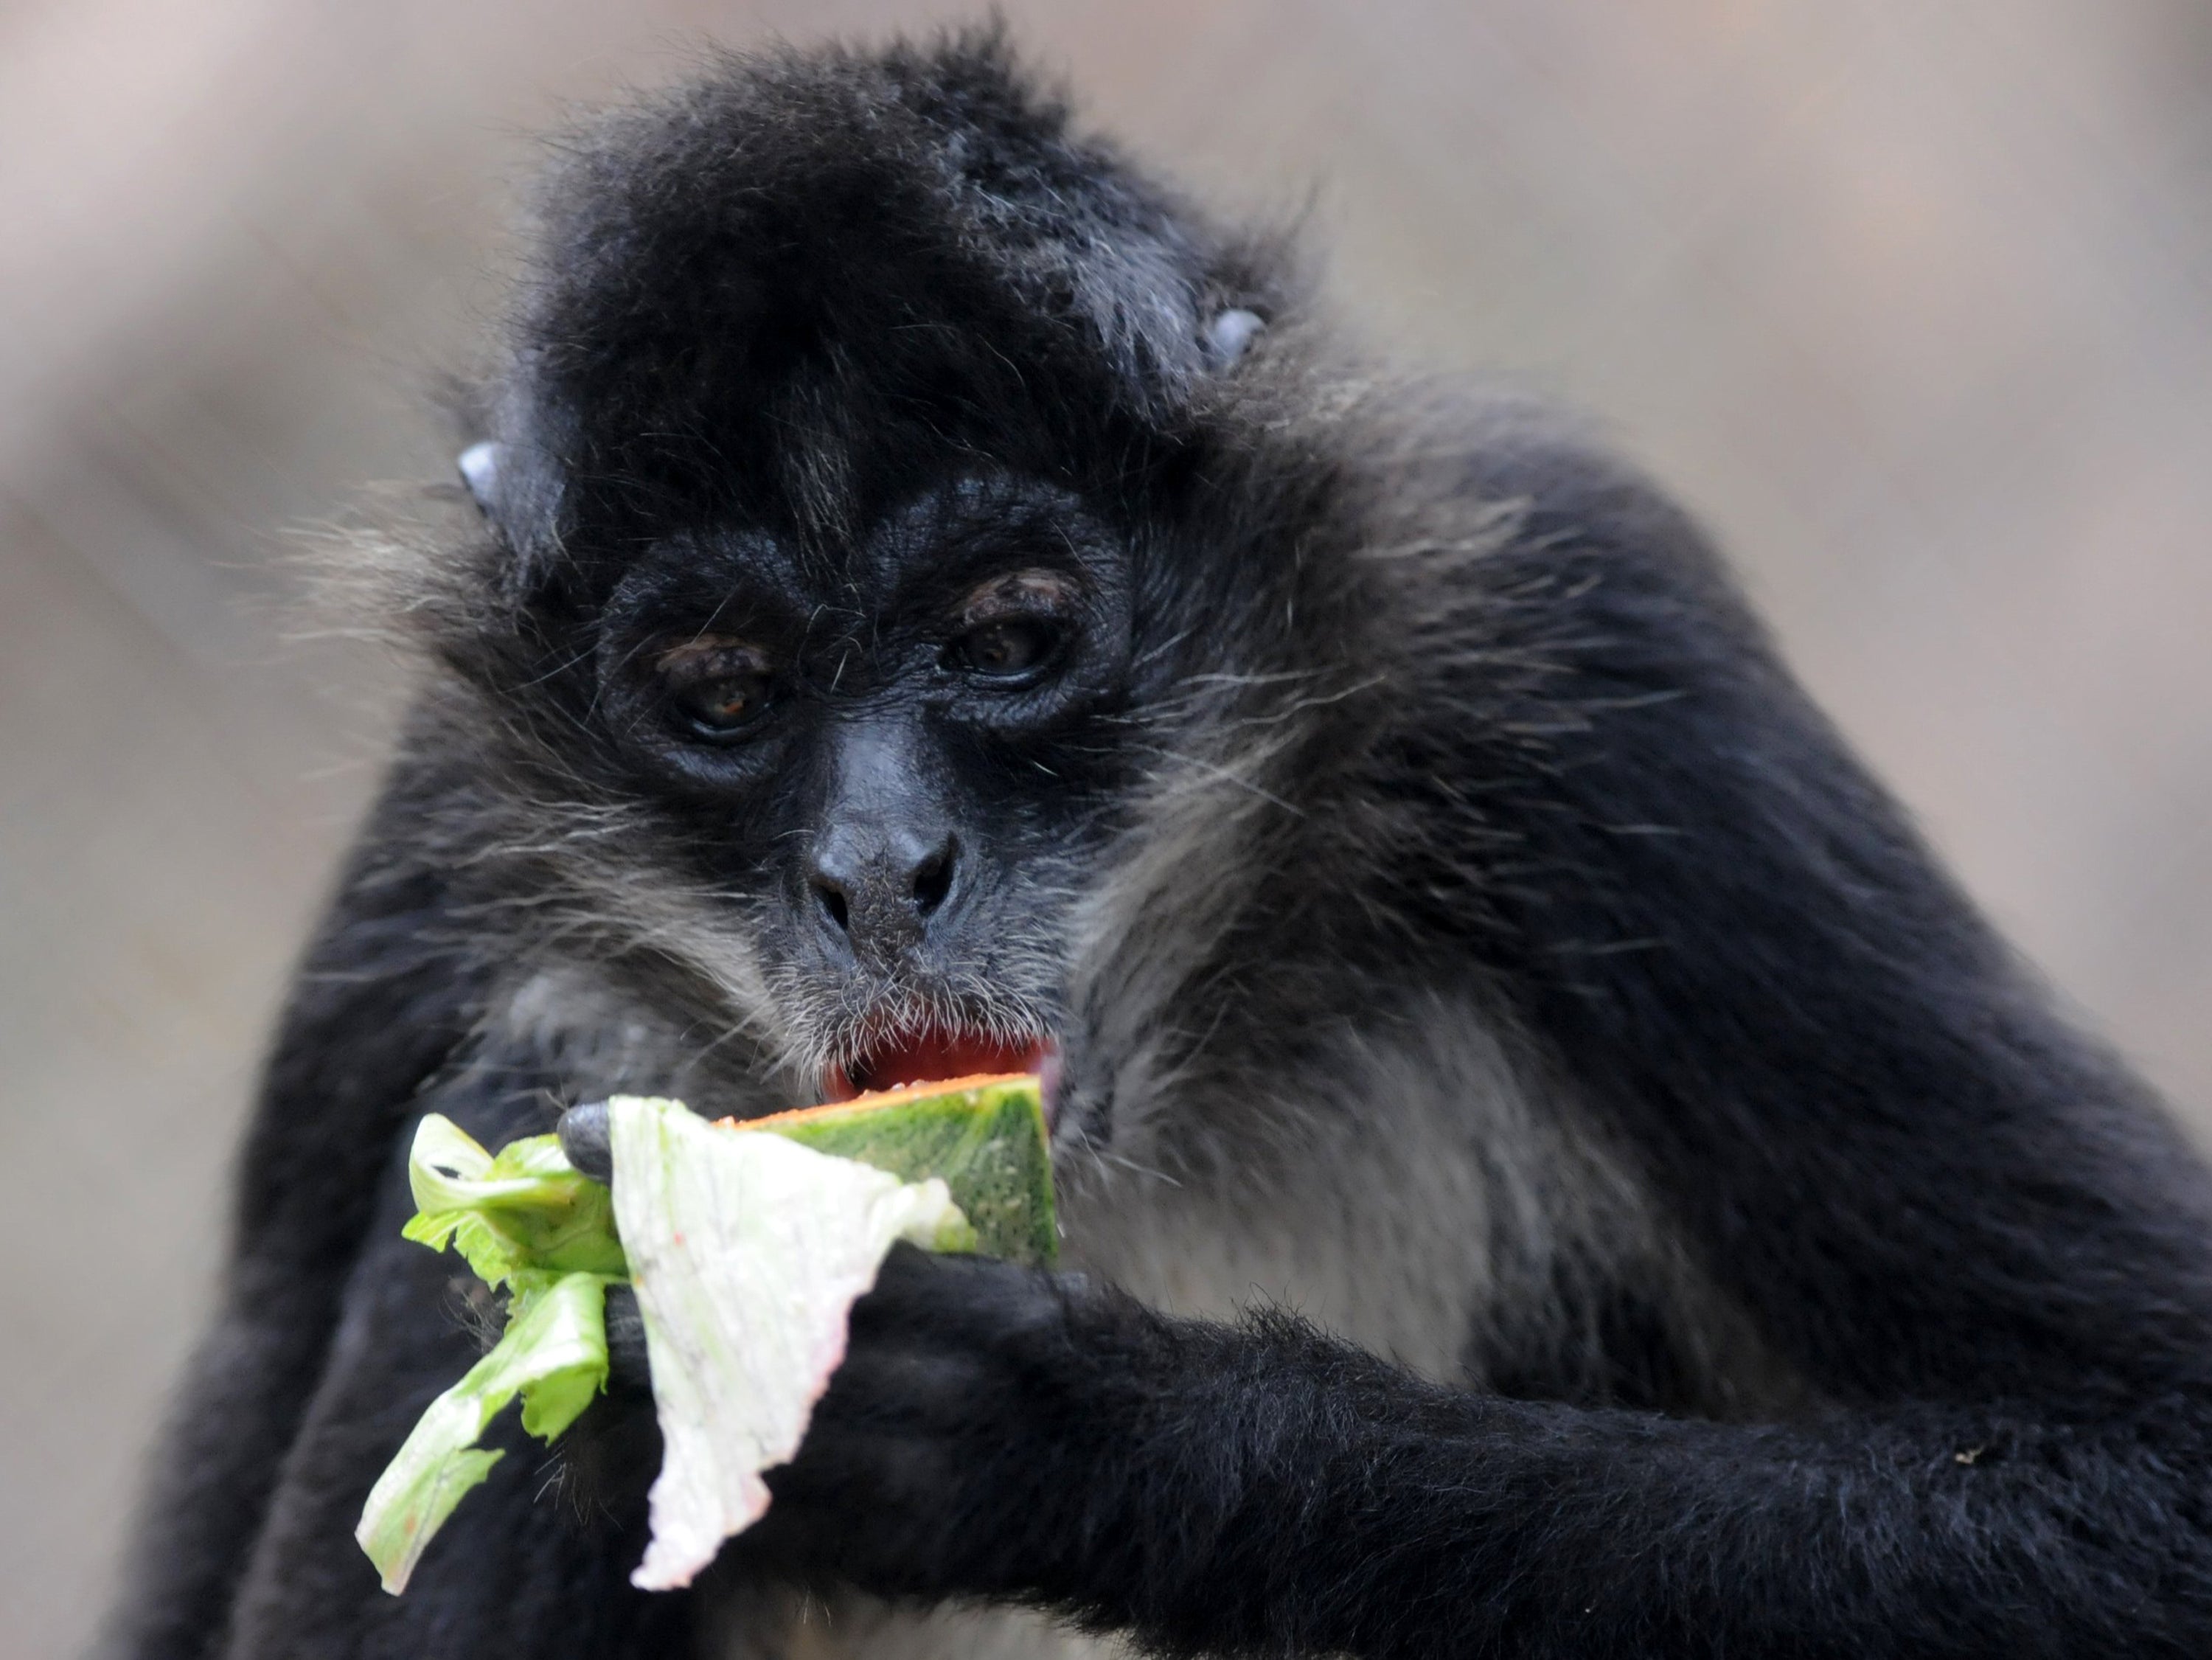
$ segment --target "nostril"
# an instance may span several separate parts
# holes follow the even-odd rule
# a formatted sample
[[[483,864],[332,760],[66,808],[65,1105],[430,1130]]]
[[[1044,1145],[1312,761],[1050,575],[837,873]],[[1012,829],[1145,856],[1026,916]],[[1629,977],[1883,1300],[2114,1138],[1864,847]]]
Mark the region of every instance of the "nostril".
[[[950,892],[954,877],[957,846],[949,837],[938,851],[923,860],[915,869],[911,890],[918,913],[927,919],[941,907]]]
[[[842,890],[818,881],[812,885],[819,905],[831,923],[841,932],[849,932],[848,907],[847,899]]]

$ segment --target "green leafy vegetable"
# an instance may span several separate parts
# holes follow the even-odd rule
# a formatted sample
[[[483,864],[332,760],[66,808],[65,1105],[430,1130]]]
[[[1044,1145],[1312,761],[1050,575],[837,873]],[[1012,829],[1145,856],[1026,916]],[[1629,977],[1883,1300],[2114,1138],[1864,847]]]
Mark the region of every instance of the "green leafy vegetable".
[[[608,1367],[604,1314],[605,1287],[628,1275],[607,1189],[572,1169],[552,1135],[516,1140],[493,1156],[449,1120],[432,1114],[421,1122],[410,1150],[409,1176],[418,1213],[402,1230],[405,1237],[441,1250],[450,1242],[488,1285],[509,1291],[508,1324],[500,1341],[459,1382],[433,1402],[373,1489],[355,1535],[391,1593],[402,1591],[425,1547],[466,1493],[483,1481],[501,1454],[475,1447],[494,1418],[520,1394],[524,1429],[550,1442],[568,1426],[605,1386]]]
[[[590,1273],[626,1277],[627,1265],[615,1229],[608,1187],[574,1170],[552,1134],[513,1140],[493,1156],[449,1120],[433,1113],[421,1122],[410,1154],[409,1177],[418,1213],[403,1227],[403,1237],[439,1250],[451,1242],[482,1280],[496,1289],[519,1269]]]
[[[502,1453],[477,1450],[475,1444],[495,1417],[520,1393],[525,1430],[550,1442],[573,1422],[605,1384],[608,1365],[603,1304],[607,1276],[583,1273],[550,1275],[525,1270],[516,1273],[510,1323],[500,1342],[455,1385],[434,1401],[373,1489],[355,1536],[379,1571],[386,1591],[402,1591],[425,1547],[466,1493],[483,1481]]]
[[[638,1292],[665,1453],[651,1498],[653,1540],[633,1582],[651,1590],[686,1584],[726,1537],[755,1520],[769,1503],[761,1473],[795,1454],[815,1402],[843,1354],[850,1304],[870,1286],[890,1246],[902,1237],[939,1251],[984,1250],[1019,1261],[1051,1262],[1056,1241],[1049,1162],[1036,1080],[994,1078],[743,1123],[709,1125],[677,1101],[619,1097],[609,1103],[616,1174],[613,1190],[573,1169],[552,1134],[518,1140],[492,1154],[447,1118],[426,1116],[411,1146],[408,1176],[418,1210],[403,1233],[437,1250],[452,1245],[488,1285],[509,1293],[508,1324],[499,1343],[427,1410],[372,1492],[356,1534],[390,1592],[400,1592],[432,1537],[502,1455],[477,1446],[493,1420],[519,1396],[524,1430],[550,1443],[606,1384],[605,1286],[629,1280]]]

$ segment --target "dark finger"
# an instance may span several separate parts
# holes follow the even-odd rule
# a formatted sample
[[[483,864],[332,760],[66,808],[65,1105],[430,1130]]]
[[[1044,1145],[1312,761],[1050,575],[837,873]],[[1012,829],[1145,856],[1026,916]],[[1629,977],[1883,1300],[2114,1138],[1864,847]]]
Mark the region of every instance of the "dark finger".
[[[605,1319],[609,1359],[609,1387],[632,1389],[649,1389],[651,1376],[642,1316],[633,1288],[624,1284],[608,1286],[605,1298]]]
[[[611,1183],[612,1169],[608,1105],[602,1101],[572,1106],[561,1116],[556,1129],[562,1152],[577,1171],[603,1183]]]

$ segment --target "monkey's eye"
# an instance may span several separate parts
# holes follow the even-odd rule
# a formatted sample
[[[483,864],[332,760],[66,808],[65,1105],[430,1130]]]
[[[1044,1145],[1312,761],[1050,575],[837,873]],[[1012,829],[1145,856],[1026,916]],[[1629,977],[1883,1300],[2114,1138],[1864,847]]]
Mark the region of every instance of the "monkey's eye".
[[[715,640],[692,641],[663,653],[658,662],[672,714],[678,725],[693,736],[712,742],[727,741],[743,734],[771,704],[775,687],[771,669],[765,654],[749,646]]]
[[[1006,617],[986,622],[967,630],[952,642],[949,652],[952,665],[976,675],[994,679],[1016,680],[1029,677],[1047,666],[1056,654],[1061,640],[1060,626],[1049,619],[1028,617]]]
[[[766,704],[769,687],[765,676],[751,673],[719,678],[678,689],[673,701],[689,725],[702,736],[719,737],[731,734],[752,721]]]

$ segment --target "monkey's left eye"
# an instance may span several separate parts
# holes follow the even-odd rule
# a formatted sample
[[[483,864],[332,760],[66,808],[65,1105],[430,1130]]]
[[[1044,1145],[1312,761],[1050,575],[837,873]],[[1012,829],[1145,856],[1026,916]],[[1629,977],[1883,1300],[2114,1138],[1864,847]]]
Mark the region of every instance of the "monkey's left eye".
[[[1062,637],[1060,625],[1043,618],[1010,617],[986,622],[968,630],[953,642],[949,652],[951,665],[987,678],[1013,680],[1030,676],[1048,665],[1058,651]]]

